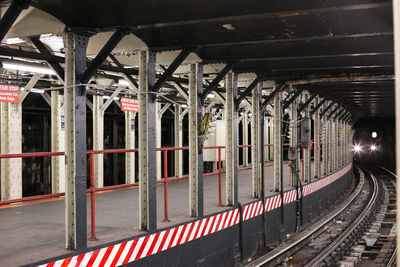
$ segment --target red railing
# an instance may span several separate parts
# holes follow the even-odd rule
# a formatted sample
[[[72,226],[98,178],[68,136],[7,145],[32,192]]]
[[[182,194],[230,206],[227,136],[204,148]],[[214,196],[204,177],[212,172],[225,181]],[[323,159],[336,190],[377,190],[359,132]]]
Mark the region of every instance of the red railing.
[[[90,184],[89,188],[86,192],[90,194],[91,202],[91,235],[89,240],[97,240],[95,233],[95,193],[101,191],[105,191],[139,186],[139,183],[116,185],[100,188],[96,188],[95,185],[94,162],[94,155],[101,154],[128,153],[133,153],[138,152],[138,149],[111,149],[109,150],[90,150],[86,152],[89,157],[90,173]],[[168,148],[156,148],[156,151],[163,153],[163,180],[157,180],[157,184],[164,183],[164,217],[163,222],[168,222],[168,183],[171,182],[189,179],[188,175],[184,177],[170,178],[168,176],[168,158],[167,151],[189,150],[189,147],[170,147]],[[226,172],[222,170],[222,157],[221,153],[222,149],[225,149],[225,146],[206,146],[202,149],[217,149],[218,160],[217,164],[218,164],[217,172],[206,173],[202,176],[207,176],[218,175],[218,206],[222,206],[222,174]],[[40,152],[36,153],[28,153],[14,154],[0,155],[0,159],[21,158],[43,157],[50,156],[64,156],[65,152]],[[55,194],[49,194],[22,198],[10,200],[0,201],[0,205],[12,204],[15,203],[46,199],[54,198],[62,196],[65,196],[65,193],[57,193]],[[238,171],[250,170],[253,167],[245,167],[243,168],[239,168]],[[251,145],[239,145],[238,148],[251,148]],[[264,167],[273,166],[273,164],[265,164]],[[274,146],[271,144],[267,144],[263,146]],[[290,144],[284,144],[284,146],[288,146]],[[284,162],[286,165],[288,162]]]

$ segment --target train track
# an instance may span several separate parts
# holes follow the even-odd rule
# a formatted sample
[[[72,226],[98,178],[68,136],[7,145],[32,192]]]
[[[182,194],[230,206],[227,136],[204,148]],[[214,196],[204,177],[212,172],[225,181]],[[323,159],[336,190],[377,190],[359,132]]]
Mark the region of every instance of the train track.
[[[348,199],[337,209],[329,215],[327,219],[322,219],[311,226],[311,230],[307,230],[300,233],[290,241],[290,244],[285,244],[281,247],[273,250],[252,262],[249,266],[276,266],[282,263],[286,267],[286,263],[293,266],[354,266],[358,261],[358,266],[394,266],[395,258],[395,250],[392,243],[395,242],[395,228],[392,224],[391,230],[391,234],[382,235],[378,233],[379,229],[388,228],[388,222],[383,222],[386,217],[392,218],[393,214],[393,199],[396,195],[393,184],[383,176],[380,177],[384,184],[380,187],[377,178],[369,171],[366,172],[371,185],[367,191],[364,184],[364,172],[359,169],[360,177],[360,182],[357,187]],[[306,246],[313,242],[323,232],[331,227],[340,216],[344,217],[344,212],[351,213],[358,208],[356,204],[362,200],[363,194],[366,195],[365,191],[369,194],[363,198],[366,204],[361,205],[358,216],[338,235],[329,238],[327,246],[316,254],[313,254],[312,258],[301,261],[294,260],[301,250],[307,250]],[[366,242],[370,243],[385,244],[381,246],[374,246],[374,244],[365,244]],[[381,199],[385,197],[383,205],[380,205]],[[374,248],[382,250],[372,252]],[[302,254],[308,255],[309,251]],[[395,174],[389,173],[391,177]],[[388,211],[390,215],[385,215]]]

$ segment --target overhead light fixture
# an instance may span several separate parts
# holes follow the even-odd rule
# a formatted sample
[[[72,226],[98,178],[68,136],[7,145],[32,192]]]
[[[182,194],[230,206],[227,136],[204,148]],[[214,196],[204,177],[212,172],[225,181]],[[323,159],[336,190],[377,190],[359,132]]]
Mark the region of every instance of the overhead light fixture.
[[[209,94],[208,93],[207,98],[212,99],[215,97],[213,94]]]
[[[38,73],[45,74],[54,75],[56,74],[52,69],[44,67],[39,66],[35,66],[26,64],[14,63],[7,61],[3,61],[2,63],[2,67],[6,69],[16,70],[21,71]]]
[[[42,94],[46,92],[45,91],[41,89],[32,88],[29,92]]]
[[[182,104],[181,107],[183,108],[187,108],[187,105],[186,104]]]
[[[108,99],[111,97],[109,96],[104,95],[103,98],[104,99]],[[114,97],[114,100],[118,100],[121,98],[117,97]]]
[[[120,79],[118,82],[119,85],[128,86],[130,86],[130,83],[123,79]]]
[[[373,139],[377,138],[377,131],[376,133],[375,131],[371,133],[372,138],[375,138]]]
[[[6,39],[6,44],[10,45],[15,44],[24,43],[25,41],[19,38],[10,38]]]
[[[371,145],[370,148],[371,151],[376,151],[378,149],[376,145]]]
[[[223,24],[222,27],[228,30],[236,30],[236,28],[231,24]]]

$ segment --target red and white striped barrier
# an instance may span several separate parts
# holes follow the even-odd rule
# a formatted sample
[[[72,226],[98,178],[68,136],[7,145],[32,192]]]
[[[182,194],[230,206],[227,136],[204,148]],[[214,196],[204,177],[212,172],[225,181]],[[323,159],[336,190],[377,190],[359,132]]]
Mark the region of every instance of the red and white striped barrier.
[[[210,217],[142,237],[86,253],[46,264],[40,265],[40,267],[73,267],[96,266],[118,266],[144,258],[197,239],[214,233],[230,227],[239,223],[239,209],[234,209]],[[350,170],[351,164],[338,172],[325,178],[304,186],[303,191],[304,196],[312,193],[335,181],[344,174]],[[243,206],[243,221],[253,218],[262,214],[262,200]],[[281,207],[281,195],[276,195],[265,199],[265,212]],[[284,205],[290,203],[296,200],[296,192],[295,189],[284,193],[283,198]]]
[[[126,242],[107,247],[83,254],[42,265],[41,267],[65,266],[72,267],[95,266],[119,266],[166,250],[171,248],[214,233],[235,225],[239,223],[239,209],[235,209],[223,213],[187,224],[142,237]]]

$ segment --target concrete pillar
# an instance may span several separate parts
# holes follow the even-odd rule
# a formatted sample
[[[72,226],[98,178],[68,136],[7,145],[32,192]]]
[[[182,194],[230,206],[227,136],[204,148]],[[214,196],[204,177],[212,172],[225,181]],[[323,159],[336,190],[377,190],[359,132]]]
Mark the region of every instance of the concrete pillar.
[[[125,111],[125,148],[128,149],[135,149],[135,124],[136,112]],[[135,161],[136,153],[132,152],[128,153],[125,153],[125,183],[127,184],[131,184],[136,182],[135,179]]]
[[[156,150],[156,105],[155,101],[156,99],[154,94],[147,94],[155,83],[156,57],[156,53],[149,50],[147,51],[140,51],[139,56],[139,92],[138,96],[139,100],[139,126],[139,173],[139,226],[140,230],[155,231],[157,227],[156,198],[156,163]]]
[[[66,249],[85,250],[87,246],[86,199],[87,172],[86,159],[86,144],[87,140],[86,131],[86,90],[85,86],[73,86],[78,83],[76,78],[83,74],[86,69],[86,49],[89,37],[68,32],[65,35],[64,41],[65,47],[65,67],[64,100],[65,124],[65,171],[66,175],[65,196],[66,196],[65,203],[66,207],[65,220]]]
[[[282,118],[281,101],[281,93],[279,93],[275,96],[274,101],[274,156],[274,191],[276,192],[280,191],[283,187],[281,183],[282,169],[282,136],[281,129],[282,127],[281,122]]]
[[[321,177],[320,170],[320,142],[321,138],[320,133],[320,115],[319,108],[314,114],[314,176],[315,178],[319,178]],[[319,97],[315,97],[315,107],[319,102]]]
[[[290,134],[289,145],[292,147],[298,147],[298,120],[297,118],[298,102],[296,98],[291,104],[290,107],[290,121],[291,119],[290,128]],[[291,186],[296,186],[297,182],[297,176],[295,172],[291,172]]]
[[[63,95],[62,95],[56,91],[52,91],[51,94],[51,152],[65,152],[65,131],[64,110],[62,106],[63,99]],[[65,192],[65,156],[51,156],[52,188],[52,194],[56,193]]]
[[[238,200],[238,187],[237,183],[238,179],[238,146],[238,136],[237,113],[234,102],[237,96],[237,75],[230,71],[226,76],[225,82],[226,92],[225,111],[227,139],[226,140],[225,158],[226,162],[226,205],[232,206],[237,204]]]
[[[22,152],[22,103],[7,103],[3,102],[1,105],[1,154],[18,154]],[[22,197],[22,158],[14,158],[12,159],[1,159],[1,200],[16,199]]]
[[[182,107],[179,105],[175,105],[174,110],[174,143],[175,147],[182,147],[183,145],[183,135],[181,114],[182,112]],[[179,150],[174,152],[175,162],[175,177],[182,177],[183,175],[183,167],[182,154],[182,150]]]
[[[203,90],[203,66],[198,63],[189,65],[189,97],[188,101],[189,115],[189,216],[194,217],[199,217],[203,216],[203,160],[202,145],[204,137],[199,135],[199,124],[201,123],[203,115],[202,112],[202,105],[199,96]]]
[[[260,162],[260,156],[261,152],[260,150],[261,146],[260,125],[260,120],[264,119],[259,117],[260,103],[260,98],[261,90],[259,84],[252,90],[252,115],[251,130],[252,150],[251,148],[252,155],[251,159],[252,159],[252,198],[260,198],[261,184],[260,175],[262,166],[259,165],[263,162]]]
[[[104,112],[100,111],[103,105],[103,95],[93,95],[93,125],[93,150],[104,150]],[[104,154],[95,154],[94,157],[94,167],[95,187],[100,188],[104,187]]]
[[[304,160],[303,158],[304,164],[303,163],[304,169],[304,178],[305,182],[311,182],[311,159],[310,161],[311,155],[311,150],[309,146],[308,148],[304,149]],[[304,116],[305,118],[309,118],[310,109],[309,105],[307,105],[304,110]],[[304,102],[308,100],[309,99],[309,95],[308,93],[304,95],[305,97]],[[311,125],[309,125],[310,127],[310,132],[311,130]],[[310,134],[310,139],[311,137],[311,132]]]
[[[243,115],[242,122],[242,129],[243,145],[248,145],[248,114],[246,111]],[[242,151],[243,151],[243,166],[246,167],[249,165],[248,160],[248,148],[246,147],[244,147]]]

